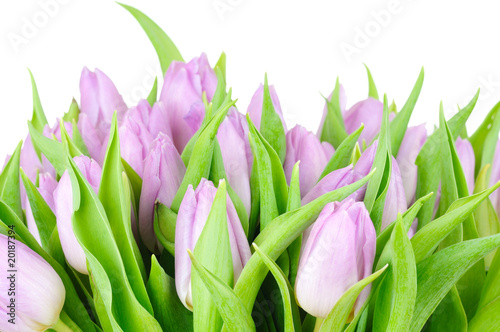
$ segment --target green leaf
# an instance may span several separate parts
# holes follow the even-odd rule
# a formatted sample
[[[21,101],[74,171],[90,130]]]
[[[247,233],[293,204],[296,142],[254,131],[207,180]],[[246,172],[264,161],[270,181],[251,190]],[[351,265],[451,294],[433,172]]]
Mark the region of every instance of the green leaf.
[[[439,157],[440,153],[439,131],[436,131],[429,137],[423,146],[417,158],[415,163],[418,167],[418,177],[416,195],[417,199],[426,195],[430,192],[437,192],[440,180],[440,165],[441,161]],[[453,136],[456,139],[462,130],[476,103],[479,95],[479,90],[468,105],[461,110],[448,121],[448,125]],[[436,198],[435,196],[426,202],[420,211],[418,217],[419,222],[418,229],[420,229],[426,225],[432,220]]]
[[[230,107],[236,103],[236,99],[235,101],[225,103],[218,112],[201,132],[194,145],[189,161],[185,175],[177,193],[174,198],[171,207],[174,212],[178,212],[181,202],[187,189],[190,184],[196,187],[202,178],[208,178],[212,161],[215,138],[219,127],[226,115]]]
[[[368,96],[374,99],[379,100],[379,97],[376,86],[371,73],[367,65],[365,63],[364,65],[365,67],[367,72],[369,89]]]
[[[73,141],[66,130],[64,124],[61,119],[60,124],[61,138],[62,146],[67,146],[67,148],[71,157],[75,157],[83,155],[83,153],[77,146]],[[54,140],[58,143],[60,143],[56,140],[54,136]]]
[[[158,81],[157,77],[155,77],[155,80],[151,90],[147,98],[148,102],[151,107],[154,105],[157,99],[157,93],[158,87],[157,89]]]
[[[44,113],[39,96],[38,91],[32,72],[28,69],[30,76],[32,88],[33,96],[33,113],[31,122],[38,132],[42,133],[45,126],[48,122]]]
[[[0,199],[5,203],[10,206],[20,219],[23,220],[24,216],[22,208],[20,190],[19,169],[22,141],[18,143],[18,144],[14,152],[5,166],[0,176]]]
[[[487,306],[478,312],[470,322],[468,332],[494,332],[500,330],[500,296],[494,301]]]
[[[287,211],[288,212],[298,209],[301,205],[301,198],[299,176],[299,169],[300,159],[294,166],[292,172],[289,190],[288,202]],[[290,262],[289,271],[289,279],[292,286],[294,285],[297,273],[302,243],[302,234],[297,239],[293,241],[287,249]]]
[[[454,228],[465,220],[479,205],[486,198],[495,190],[500,186],[500,182],[490,188],[477,194],[456,200],[450,207],[446,214],[436,219],[431,223],[429,223],[416,233],[411,240],[412,245],[414,249],[416,262],[418,263],[433,253],[439,244]]]
[[[480,300],[478,306],[478,311],[479,311],[486,307],[490,303],[496,299],[500,297],[500,283],[498,282],[500,279],[500,250],[497,249],[486,278],[483,287]]]
[[[259,235],[254,241],[264,253],[265,253],[272,259],[277,259],[295,239],[299,237],[316,219],[323,208],[327,203],[335,201],[341,201],[363,186],[370,178],[373,174],[373,171],[364,178],[354,183],[325,194],[300,208],[284,214],[274,219]],[[251,310],[261,284],[267,275],[267,268],[263,262],[257,257],[253,255],[245,266],[235,286],[235,292],[243,302],[248,310]]]
[[[340,332],[344,331],[345,324],[359,295],[363,289],[379,277],[386,269],[388,264],[369,276],[361,280],[349,288],[337,302],[321,325],[320,332]]]
[[[192,266],[208,290],[218,309],[224,321],[226,328],[230,331],[256,331],[254,323],[250,314],[231,288],[223,281],[200,264],[190,250],[188,250],[192,262]],[[207,325],[199,331],[207,331]]]
[[[500,118],[499,114],[500,106],[500,101],[492,108],[479,127],[469,139],[474,150],[476,163],[475,174],[477,174],[486,164],[490,164],[492,163],[498,138],[498,134],[500,129]]]
[[[35,186],[21,168],[21,176],[26,192],[36,225],[39,233],[42,246],[47,252],[48,249],[49,241],[56,226],[56,218],[53,212]]]
[[[123,182],[127,180],[122,170],[118,132],[117,116],[115,111],[112,121],[107,149],[103,165],[101,179],[98,196],[105,212],[118,249],[123,262],[126,274],[131,287],[137,299],[145,309],[152,314],[153,309],[148,297],[144,282],[146,278],[146,271],[131,229],[131,207],[130,188],[127,182]]]
[[[178,61],[185,62],[181,54],[173,42],[163,30],[158,25],[142,12],[133,7],[121,3],[117,3],[126,9],[129,13],[133,15],[147,34],[155,49],[161,65],[163,74],[164,76],[172,61]]]
[[[264,82],[263,101],[260,128],[260,132],[264,138],[276,152],[282,164],[284,161],[286,150],[286,142],[285,131],[280,117],[274,108],[272,100],[270,95],[267,77],[266,73]]]
[[[129,180],[130,184],[132,190],[133,200],[134,201],[136,210],[138,209],[139,205],[142,188],[142,179],[129,164],[122,158],[121,161],[124,170]]]
[[[9,226],[14,226],[16,234],[16,239],[24,243],[52,266],[61,279],[65,288],[65,300],[63,309],[71,318],[75,322],[85,331],[95,331],[94,325],[87,312],[83,304],[79,298],[73,283],[63,266],[61,265],[42,248],[37,241],[31,234],[26,226],[11,208],[0,199],[0,223]]]
[[[157,238],[164,248],[175,258],[175,234],[176,226],[177,214],[167,207],[159,202],[157,202],[155,206],[154,229]]]
[[[407,331],[410,323],[408,318],[412,316],[417,292],[417,280],[416,275],[415,260],[412,247],[407,235],[407,231],[404,225],[401,215],[398,215],[398,219],[394,228],[390,241],[382,254],[381,259],[377,265],[385,264],[383,256],[391,255],[390,261],[391,263],[386,276],[382,282],[380,290],[377,297],[374,315],[374,331]]]
[[[417,295],[416,304],[409,331],[420,331],[429,317],[457,281],[464,275],[467,270],[488,253],[500,245],[500,235],[494,235],[489,237],[461,242],[453,245],[442,250],[422,261],[417,264]]]
[[[489,198],[486,198],[484,202],[480,204],[478,208],[474,212],[474,219],[476,223],[477,230],[479,237],[484,237],[495,234],[500,233],[500,222],[495,210]],[[490,166],[488,163],[479,173],[476,179],[476,183],[474,193],[487,189],[489,182],[487,179]],[[491,264],[496,252],[496,250],[485,257],[485,266],[486,270],[489,270]]]
[[[188,332],[193,331],[193,316],[191,312],[185,308],[179,299],[176,290],[174,279],[167,274],[157,261],[156,256],[152,255],[151,260],[151,271],[147,286],[147,290],[154,309],[155,317],[158,321],[164,331],[184,331]]]
[[[197,260],[211,272],[216,274],[220,282],[232,286],[233,284],[233,266],[230,242],[229,239],[226,200],[227,193],[225,181],[221,181],[214,199],[208,218],[194,249],[194,253]],[[203,272],[199,274],[196,268],[191,271],[192,296],[194,315],[194,331],[218,331],[222,328],[223,322],[220,314],[226,314],[216,309],[220,306],[219,297],[211,296],[213,291],[211,284],[207,285]],[[192,259],[193,265],[195,268],[195,260]]]
[[[258,246],[254,242],[253,247],[256,252],[264,262],[264,263],[270,271],[276,280],[279,287],[283,302],[285,317],[284,323],[285,331],[290,331],[301,330],[300,320],[300,316],[298,308],[296,302],[291,300],[290,294],[295,294],[292,287],[282,270],[279,267],[273,260],[260,250]]]
[[[89,157],[90,157],[90,155],[82,137],[81,134],[78,129],[77,125],[76,120],[72,120],[71,124],[72,126],[72,141],[79,151],[83,154]],[[63,130],[66,131],[66,129]]]
[[[251,121],[247,114],[247,119],[249,127],[249,140],[256,163],[258,177],[260,202],[260,209],[261,213],[260,218],[261,231],[275,218],[286,210],[287,198],[288,192],[286,180],[280,160],[274,151],[261,136]]]
[[[386,157],[391,150],[390,141],[390,132],[388,112],[387,96],[384,95],[384,102],[383,117],[379,136],[377,149],[373,163],[372,170],[376,168],[380,171],[375,173],[369,182],[366,191],[364,202],[367,209],[370,213],[374,206],[376,199],[380,196],[379,194],[380,188],[385,188],[387,183],[383,183],[384,174],[388,166],[390,170],[390,165],[391,159]],[[387,165],[387,161],[389,161],[389,165]]]
[[[430,320],[431,332],[445,332],[450,331],[463,332],[467,332],[467,316],[461,301],[457,290],[457,286],[454,285],[435,310]]]
[[[336,84],[330,101],[326,98],[325,99],[327,107],[327,112],[323,123],[321,132],[320,139],[323,143],[325,141],[329,143],[336,149],[338,148],[341,143],[345,140],[348,135],[346,131],[341,108],[340,103],[340,84],[337,76]]]
[[[29,134],[35,150],[36,150],[38,155],[42,154],[46,156],[49,161],[54,167],[58,175],[61,177],[66,169],[66,162],[65,155],[62,144],[55,140],[45,137],[41,132],[37,131],[33,124],[30,122],[28,122]]]
[[[408,99],[401,110],[397,114],[391,122],[390,126],[391,136],[390,138],[391,142],[391,147],[393,155],[397,156],[400,146],[405,134],[413,111],[417,101],[423,84],[424,76],[424,69],[422,68],[413,89],[412,90]]]
[[[217,69],[219,69],[222,75],[224,82],[226,82],[226,56],[225,52],[222,52],[214,68]]]
[[[68,112],[65,113],[62,119],[65,122],[73,122],[73,120],[76,122],[78,122],[80,111],[77,101],[73,98],[69,108]]]
[[[353,150],[354,150],[357,143],[359,137],[364,128],[363,123],[358,129],[344,139],[340,145],[337,148],[319,178],[318,182],[324,177],[335,170],[345,167],[349,165],[351,160]]]
[[[223,103],[225,99],[227,94],[226,89],[226,85],[224,77],[221,68],[216,66],[215,68],[215,72],[217,77],[217,86],[213,97],[211,101],[212,105],[212,109],[213,109],[217,110]]]
[[[68,169],[72,184],[73,192],[73,206],[74,212],[72,220],[72,226],[76,237],[85,253],[94,291],[96,308],[101,322],[109,323],[109,326],[103,327],[105,330],[110,327],[114,330],[135,330],[161,331],[161,327],[151,314],[142,306],[136,297],[127,278],[126,271],[111,229],[110,224],[103,206],[91,186],[85,179],[72,159],[68,157],[69,165]]]

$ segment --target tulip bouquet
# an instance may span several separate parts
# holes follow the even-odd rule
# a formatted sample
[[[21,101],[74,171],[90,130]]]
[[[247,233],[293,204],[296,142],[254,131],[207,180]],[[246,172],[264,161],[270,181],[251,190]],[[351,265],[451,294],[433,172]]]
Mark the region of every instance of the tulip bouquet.
[[[300,125],[287,129],[275,89],[266,80],[256,91],[244,116],[226,86],[224,53],[213,68],[204,54],[186,63],[172,41],[154,22],[135,8],[123,5],[143,27],[158,53],[165,80],[158,96],[157,81],[148,97],[135,105],[126,105],[113,83],[102,71],[84,69],[80,81],[81,98],[51,127],[47,124],[33,76],[33,117],[28,123],[29,135],[7,159],[0,177],[0,252],[3,259],[0,274],[0,331],[454,331],[500,331],[500,194],[500,143],[500,103],[494,107],[474,134],[468,135],[465,125],[475,106],[479,93],[450,119],[445,119],[441,106],[439,126],[429,135],[424,125],[407,127],[423,83],[423,69],[401,110],[383,96],[381,101],[368,67],[369,97],[346,108],[346,95],[338,80],[326,103],[319,130],[315,135]]]

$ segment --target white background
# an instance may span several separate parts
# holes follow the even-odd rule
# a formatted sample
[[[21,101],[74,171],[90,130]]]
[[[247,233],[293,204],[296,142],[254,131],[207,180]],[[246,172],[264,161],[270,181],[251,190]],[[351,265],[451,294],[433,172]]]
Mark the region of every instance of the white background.
[[[186,60],[206,51],[213,66],[222,50],[226,52],[228,84],[233,87],[233,96],[239,98],[238,107],[244,112],[253,93],[267,71],[270,83],[275,85],[289,126],[299,123],[316,132],[324,104],[321,96],[330,94],[338,75],[346,90],[349,106],[367,96],[367,84],[363,61],[370,67],[380,94],[387,93],[390,100],[394,99],[399,108],[404,104],[422,65],[426,73],[424,86],[412,120],[413,124],[427,122],[429,131],[437,123],[439,102],[443,100],[447,117],[452,116],[457,104],[464,106],[479,86],[482,91],[479,104],[469,124],[469,129],[474,129],[487,112],[500,98],[500,56],[497,1],[462,1],[398,0],[354,1],[187,0],[153,1],[126,0],[127,4],[137,7],[158,23],[171,36]],[[161,74],[156,54],[147,37],[132,16],[114,2],[106,0],[24,0],[20,1],[2,1],[0,7],[0,156],[10,153],[27,132],[26,120],[31,117],[32,103],[30,82],[27,68],[31,69],[37,82],[44,109],[51,124],[67,110],[73,96],[79,100],[79,78],[83,66],[98,67],[111,77],[130,106],[149,91],[155,75]],[[346,56],[341,46],[355,48],[357,53]],[[35,25],[35,30],[26,31],[29,24]]]

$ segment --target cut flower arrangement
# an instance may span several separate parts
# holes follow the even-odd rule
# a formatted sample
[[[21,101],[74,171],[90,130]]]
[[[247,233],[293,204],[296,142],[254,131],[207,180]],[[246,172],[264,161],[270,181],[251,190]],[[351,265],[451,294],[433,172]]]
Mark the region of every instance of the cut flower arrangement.
[[[111,80],[102,71],[84,68],[80,80],[81,100],[72,102],[69,111],[51,127],[46,119],[33,77],[33,117],[28,123],[29,135],[7,159],[0,177],[0,250],[3,260],[0,276],[0,331],[418,331],[500,331],[500,194],[500,143],[500,103],[495,106],[472,135],[465,128],[480,93],[448,120],[440,109],[439,126],[429,134],[424,125],[408,126],[425,78],[422,70],[402,109],[379,95],[368,67],[368,98],[346,108],[346,91],[338,80],[326,101],[323,116],[316,134],[299,125],[289,129],[285,123],[276,91],[264,78],[243,115],[226,84],[226,58],[224,53],[212,68],[205,54],[186,62],[172,41],[155,23],[135,8],[121,5],[137,19],[156,49],[165,79],[160,89],[156,81],[148,98],[127,106]]]

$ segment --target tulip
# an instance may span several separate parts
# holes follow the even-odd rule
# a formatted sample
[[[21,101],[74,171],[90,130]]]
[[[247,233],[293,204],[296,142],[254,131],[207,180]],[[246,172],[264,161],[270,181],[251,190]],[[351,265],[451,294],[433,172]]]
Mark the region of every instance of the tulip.
[[[179,188],[185,173],[186,168],[182,159],[176,149],[171,139],[166,135],[160,133],[153,143],[150,151],[144,162],[144,172],[142,188],[139,206],[139,233],[146,247],[152,252],[159,253],[161,246],[157,240],[154,231],[154,213],[155,203],[157,200],[169,208]]]
[[[358,142],[362,145],[364,140],[368,146],[378,134],[381,126],[383,114],[383,103],[375,99],[370,97],[355,104],[347,111],[343,115],[346,130],[349,135],[356,130],[364,123],[364,129],[359,137]],[[395,114],[391,113],[389,116],[389,121],[394,118]]]
[[[248,215],[250,215],[251,202],[250,185],[250,177],[253,160],[253,156],[248,139],[248,125],[244,116],[234,108],[231,108],[226,117],[220,126],[217,135],[218,140],[221,150],[222,157],[227,179],[231,187],[242,201],[244,205]]]
[[[424,124],[408,128],[402,141],[396,159],[400,169],[407,203],[408,206],[412,205],[415,199],[415,192],[416,194],[418,167],[415,164],[416,159],[427,138],[427,131]]]
[[[15,249],[15,259],[14,274],[5,264],[0,271],[0,297],[1,309],[0,330],[6,332],[18,332],[43,331],[56,325],[59,321],[59,315],[65,302],[65,290],[62,280],[52,267],[40,256],[20,241],[13,240],[0,233],[0,254],[7,261],[9,247],[14,241]],[[12,310],[8,307],[15,298],[15,313],[11,315]],[[11,287],[15,289],[15,295],[8,292]],[[8,321],[12,319],[15,324]]]
[[[193,251],[204,227],[208,217],[217,191],[212,182],[202,178],[195,191],[190,184],[183,199],[178,213],[175,236],[175,282],[178,296],[186,308],[192,310],[191,277],[191,262],[187,249]],[[245,233],[241,224],[234,206],[228,195],[227,200],[227,214],[228,230],[232,257],[234,277],[234,282],[236,282],[245,264],[250,258],[251,254]]]
[[[39,183],[38,190],[40,194],[52,211],[55,211],[55,208],[53,194],[58,184],[58,183],[50,173],[40,173],[39,176]],[[34,218],[29,201],[26,205],[26,215],[27,225],[30,232],[41,245],[41,241],[37,225]]]
[[[340,85],[339,96],[340,109],[342,114],[345,112],[346,108],[346,102],[347,100],[345,90],[343,86],[344,85]],[[322,120],[321,118],[320,126],[318,129],[317,136],[320,137],[322,132],[325,120],[327,115],[328,109],[326,102],[323,111]],[[328,98],[329,101],[331,101],[333,95],[333,91]]]
[[[474,151],[471,144],[468,140],[458,137],[455,143],[457,154],[462,166],[468,188],[469,194],[472,194],[474,189],[475,183],[475,156]]]
[[[356,202],[350,198],[340,203],[336,202],[327,204],[313,225],[310,235],[302,246],[295,286],[295,294],[299,305],[308,313],[319,318],[325,318],[344,293],[353,285],[371,274],[375,255],[376,233],[368,212],[362,202]],[[356,312],[365,301],[370,291],[370,286],[367,286],[358,297],[355,307]]]
[[[248,113],[252,122],[259,131],[260,127],[262,113],[263,99],[264,87],[261,83],[258,88],[254,94],[247,109],[247,113]],[[285,132],[288,131],[284,120],[283,115],[280,104],[277,94],[273,85],[269,85],[269,91],[272,103],[275,110],[279,116],[283,125]]]
[[[161,103],[156,103],[152,109],[147,100],[141,100],[138,105],[129,109],[125,116],[122,124],[119,129],[120,144],[121,150],[121,155],[141,178],[143,175],[143,166],[144,160],[149,152],[150,146],[159,132],[170,135],[170,131],[168,127],[165,110]]]
[[[405,192],[398,163],[394,157],[392,157],[392,167],[389,182],[389,186],[387,191],[382,219],[381,230],[385,229],[390,223],[396,220],[398,213],[404,213],[407,209],[408,205],[407,204]],[[378,139],[361,155],[354,169],[364,176],[368,175],[372,167],[377,149],[378,143]]]
[[[500,181],[500,139],[497,143],[492,165],[490,176],[490,186],[494,185],[496,182]],[[498,216],[500,214],[500,190],[496,189],[489,197],[495,210]]]
[[[334,152],[334,148],[327,142],[321,143],[317,136],[307,130],[303,127],[298,125],[286,133],[286,156],[284,162],[284,170],[288,183],[290,183],[293,169],[295,162],[300,161],[299,183],[300,183],[301,196],[304,197],[313,187],[316,184],[324,169]]]
[[[193,135],[200,127],[204,117],[205,111],[202,96],[205,91],[208,101],[212,100],[217,84],[217,78],[212,68],[210,66],[206,54],[202,53],[199,57],[193,59],[188,63],[173,61],[170,65],[166,73],[163,86],[159,100],[164,104],[168,118],[169,124],[172,131],[172,140],[180,153],[183,149]]]
[[[74,269],[83,274],[88,274],[85,254],[76,237],[73,231],[72,223],[73,207],[73,196],[71,180],[67,170],[62,176],[54,192],[54,201],[55,213],[57,221],[57,227],[60,239],[61,245],[67,261]],[[93,190],[97,193],[100,185],[102,170],[96,161],[85,156],[74,157],[75,163],[81,172],[83,176],[89,183]]]
[[[116,110],[119,125],[127,109],[126,105],[110,78],[97,68],[94,73],[85,67],[82,72],[80,82],[81,103],[78,124],[78,128],[89,152],[91,157],[102,164],[105,154],[106,141],[108,137],[113,114]]]

